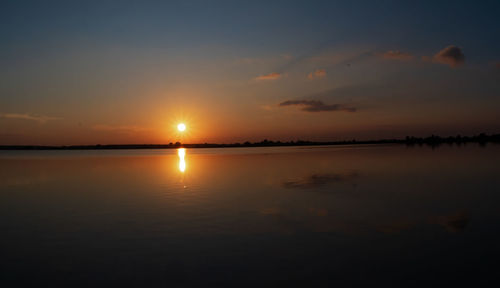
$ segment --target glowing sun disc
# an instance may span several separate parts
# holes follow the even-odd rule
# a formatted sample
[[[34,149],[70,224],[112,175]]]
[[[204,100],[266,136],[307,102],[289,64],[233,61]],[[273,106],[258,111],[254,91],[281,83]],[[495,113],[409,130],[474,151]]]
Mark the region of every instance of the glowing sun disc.
[[[178,131],[182,132],[186,130],[186,125],[183,123],[179,123],[177,126]]]

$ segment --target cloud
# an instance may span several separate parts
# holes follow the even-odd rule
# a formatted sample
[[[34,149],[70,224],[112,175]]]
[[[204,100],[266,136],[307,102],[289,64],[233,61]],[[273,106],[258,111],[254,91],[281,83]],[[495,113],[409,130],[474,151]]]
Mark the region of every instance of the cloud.
[[[346,174],[313,174],[307,177],[299,179],[288,181],[283,182],[282,185],[284,188],[293,189],[307,189],[320,187],[332,183],[337,183],[349,181],[358,176],[358,173],[350,173]]]
[[[9,119],[14,119],[25,120],[34,121],[40,123],[44,123],[48,121],[56,120],[60,120],[61,118],[33,114],[23,113],[3,113],[5,114],[0,114],[0,118]]]
[[[274,109],[273,108],[271,105],[263,105],[259,107],[262,107],[260,108],[266,111],[270,111]]]
[[[256,80],[261,81],[271,80],[275,80],[279,79],[282,75],[282,74],[274,72],[266,75],[262,75],[255,78]]]
[[[102,131],[116,132],[125,133],[134,133],[147,131],[151,130],[150,128],[140,127],[142,126],[131,125],[127,125],[117,126],[102,124],[97,124],[99,125],[94,125],[92,128],[93,130]]]
[[[434,62],[443,64],[448,65],[451,67],[456,67],[463,64],[465,60],[465,56],[463,52],[459,47],[452,45],[449,46],[443,49],[433,56],[431,60]],[[429,58],[425,57],[424,60]]]
[[[317,100],[289,100],[283,102],[278,105],[282,107],[294,105],[301,106],[301,111],[312,112],[337,111],[355,112],[357,108],[353,107],[349,107],[341,104],[326,104],[321,101]]]
[[[231,64],[234,65],[282,65],[286,62],[291,60],[294,57],[290,54],[279,54],[281,55],[276,55],[269,57],[244,57],[238,58],[232,61]]]
[[[319,69],[313,72],[309,73],[308,78],[308,79],[313,80],[315,78],[322,78],[326,76],[326,70],[324,69]]]
[[[415,57],[412,54],[404,52],[402,52],[398,50],[391,50],[386,52],[378,55],[382,57],[382,58],[391,60],[406,61],[411,60]]]
[[[279,55],[281,59],[288,61],[291,61],[289,60],[293,59],[293,55],[289,53],[284,53]]]

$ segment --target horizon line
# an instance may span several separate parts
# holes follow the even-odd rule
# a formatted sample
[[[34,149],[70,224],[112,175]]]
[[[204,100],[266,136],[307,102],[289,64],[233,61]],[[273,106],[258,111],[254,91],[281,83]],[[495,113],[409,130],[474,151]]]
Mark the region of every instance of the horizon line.
[[[88,150],[111,149],[162,149],[185,148],[222,148],[245,147],[272,147],[295,146],[310,146],[333,145],[375,144],[390,144],[425,145],[436,146],[444,143],[453,144],[478,143],[481,144],[490,142],[495,143],[500,143],[500,134],[490,134],[481,133],[473,136],[463,136],[459,135],[444,137],[432,134],[431,136],[423,137],[407,136],[404,138],[390,138],[374,140],[356,140],[324,141],[294,140],[286,142],[265,139],[260,142],[249,142],[251,141],[228,143],[191,143],[171,142],[167,144],[100,144],[78,145],[0,145],[0,150]]]

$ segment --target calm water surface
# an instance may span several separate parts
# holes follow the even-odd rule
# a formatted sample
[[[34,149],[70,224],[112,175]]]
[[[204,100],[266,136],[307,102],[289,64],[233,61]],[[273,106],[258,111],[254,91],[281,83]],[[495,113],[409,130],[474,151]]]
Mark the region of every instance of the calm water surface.
[[[495,286],[498,282],[500,247],[500,145],[436,148],[390,145],[386,146],[362,146],[161,150],[81,151],[0,151],[0,287],[183,287],[190,286],[271,287],[391,286],[396,287],[449,286],[455,284],[478,286]]]

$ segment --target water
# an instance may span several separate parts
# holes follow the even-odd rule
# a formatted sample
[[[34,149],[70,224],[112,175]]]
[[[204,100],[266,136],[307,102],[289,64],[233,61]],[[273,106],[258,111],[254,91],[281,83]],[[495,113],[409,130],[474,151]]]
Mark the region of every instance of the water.
[[[407,147],[398,145],[372,146],[361,146],[209,149],[186,149],[183,162],[178,150],[60,151],[0,151],[0,286],[5,287],[187,287],[228,286],[232,287],[281,286],[323,287],[380,285],[399,287],[448,286],[455,284],[479,286],[497,283],[500,249],[500,145],[477,146]]]

